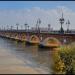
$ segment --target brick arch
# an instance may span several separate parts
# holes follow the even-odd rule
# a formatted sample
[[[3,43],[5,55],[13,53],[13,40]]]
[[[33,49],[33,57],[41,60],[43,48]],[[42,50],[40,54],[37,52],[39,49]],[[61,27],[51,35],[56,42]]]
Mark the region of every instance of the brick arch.
[[[47,46],[51,47],[56,46],[56,47],[61,45],[61,43],[57,38],[53,37],[48,37],[44,39],[43,42],[44,45]]]
[[[26,41],[27,39],[27,38],[26,34],[21,34],[21,39],[22,41]]]
[[[38,36],[36,35],[31,35],[29,39],[30,42],[33,43],[40,43],[40,40]]]

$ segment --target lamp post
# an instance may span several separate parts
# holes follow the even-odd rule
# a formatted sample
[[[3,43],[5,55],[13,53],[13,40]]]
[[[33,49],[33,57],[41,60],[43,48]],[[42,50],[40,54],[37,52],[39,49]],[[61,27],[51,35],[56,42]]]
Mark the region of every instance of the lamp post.
[[[69,32],[69,28],[70,22],[69,20],[66,22],[67,26],[67,32]]]
[[[65,20],[64,21],[63,14],[62,12],[62,16],[59,20],[61,25],[60,32],[63,33],[64,33],[64,31],[62,25],[63,25]]]
[[[29,30],[29,24],[28,26],[28,32]]]
[[[48,25],[48,33],[50,30],[51,25],[49,23]]]
[[[2,31],[3,29],[3,24],[2,26]]]
[[[25,28],[25,32],[27,29],[27,25],[29,24],[26,23],[24,24]]]
[[[16,27],[17,25],[17,31],[18,29],[19,24],[17,22]]]
[[[13,27],[14,26],[11,26],[11,31]]]
[[[39,27],[41,23],[40,17],[37,21],[36,27],[37,27],[38,32],[40,32],[40,27]]]
[[[7,31],[9,27],[7,24]]]

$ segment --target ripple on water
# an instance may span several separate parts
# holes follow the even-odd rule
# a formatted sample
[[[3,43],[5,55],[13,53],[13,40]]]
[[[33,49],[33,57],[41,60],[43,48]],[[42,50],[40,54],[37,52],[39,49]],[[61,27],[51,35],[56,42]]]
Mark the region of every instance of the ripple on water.
[[[50,65],[51,55],[51,51],[40,51],[39,52],[38,47],[34,46],[27,46],[22,44],[24,43],[17,43],[16,45],[15,41],[10,40],[6,39],[0,38],[0,48],[3,49],[2,52],[5,50],[5,54],[10,58],[11,58],[11,60],[7,59],[7,61],[17,61],[15,62],[10,63],[13,64],[17,64],[15,63],[19,60],[16,59],[20,59],[19,62],[21,66],[25,66],[23,65],[28,66],[34,68],[35,68],[35,70],[41,71],[43,73],[50,73]],[[13,56],[11,56],[12,53]],[[15,57],[15,59],[12,58]],[[0,56],[1,58],[1,53]],[[5,62],[4,60],[3,62]]]

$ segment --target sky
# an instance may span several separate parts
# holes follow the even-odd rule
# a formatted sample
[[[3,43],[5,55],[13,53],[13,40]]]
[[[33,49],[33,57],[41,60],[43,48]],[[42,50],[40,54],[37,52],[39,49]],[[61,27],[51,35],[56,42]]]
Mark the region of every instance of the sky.
[[[64,25],[63,23],[63,28],[66,29],[67,29],[67,27],[66,23],[69,18],[70,22],[70,27],[68,28],[73,29],[75,29],[75,20],[74,22],[75,18],[75,1],[0,1],[0,26],[2,29],[2,26],[5,27],[8,25],[10,26],[13,25],[15,29],[16,25],[16,23],[19,23],[19,28],[24,28],[24,24],[27,23],[29,23],[27,24],[31,27],[35,26],[38,18],[42,19],[41,20],[40,28],[41,27],[47,27],[49,23],[50,25],[51,23],[51,27],[54,29],[60,29],[60,26],[59,19],[61,16],[62,12],[63,12],[65,20]]]
[[[75,10],[74,5],[75,7],[75,2],[73,1],[0,1],[0,8],[3,9],[20,9],[27,8],[38,7],[46,9],[50,9],[55,8],[58,6],[68,6],[66,7],[71,8]]]

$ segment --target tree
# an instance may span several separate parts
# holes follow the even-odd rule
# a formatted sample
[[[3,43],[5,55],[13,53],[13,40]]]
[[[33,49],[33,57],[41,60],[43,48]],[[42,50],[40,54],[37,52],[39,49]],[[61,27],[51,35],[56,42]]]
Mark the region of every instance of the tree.
[[[54,73],[57,73],[62,74],[60,73],[64,74],[62,73],[69,74],[75,74],[75,43],[72,43],[72,44],[61,46],[58,51],[53,53],[53,60],[54,64],[53,65],[54,69],[53,67]],[[62,67],[61,68],[61,66],[62,66]]]
[[[58,51],[58,47],[56,50],[55,48],[55,51],[54,50],[52,56],[53,62],[52,66],[53,74],[65,74],[65,67],[64,63],[61,59],[59,54],[57,50],[56,52],[57,49]]]

